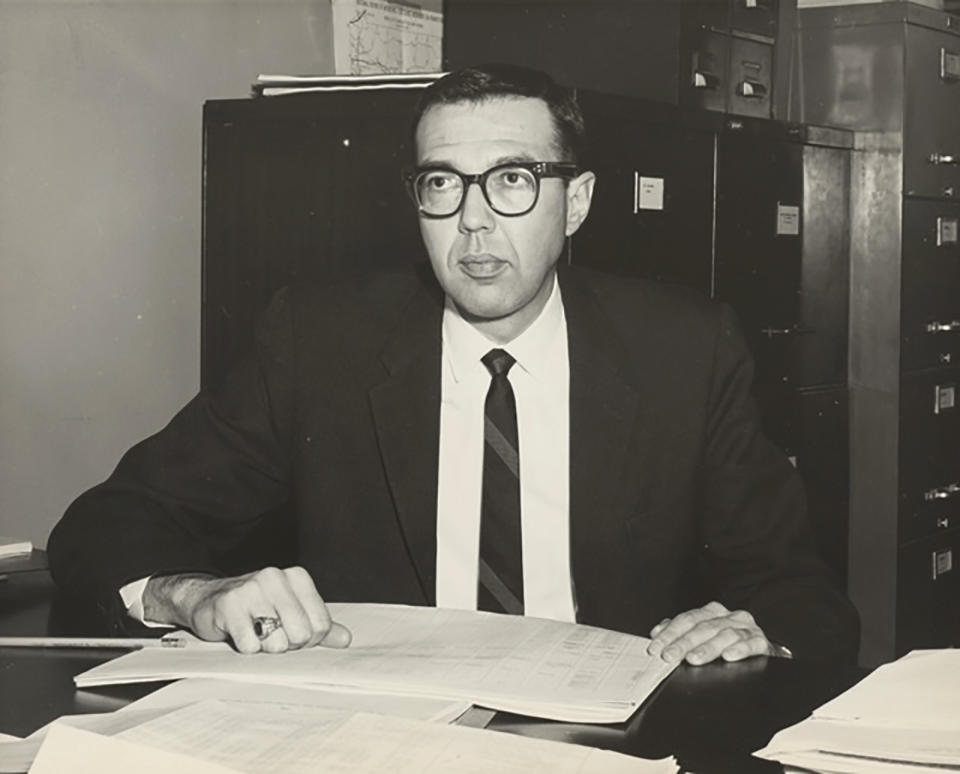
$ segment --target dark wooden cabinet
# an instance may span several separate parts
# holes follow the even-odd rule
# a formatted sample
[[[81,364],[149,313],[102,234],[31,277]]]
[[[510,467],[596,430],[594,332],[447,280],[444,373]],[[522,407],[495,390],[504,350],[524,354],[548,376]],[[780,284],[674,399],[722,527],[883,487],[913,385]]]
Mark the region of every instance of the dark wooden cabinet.
[[[372,91],[351,91],[252,99],[207,101],[204,109],[203,284],[201,383],[206,387],[217,385],[237,355],[251,344],[254,321],[277,289],[302,280],[322,281],[398,266],[422,256],[416,216],[401,182],[401,168],[412,161],[408,138],[410,116],[419,90],[387,89]]]
[[[586,90],[579,93],[592,142],[587,163],[599,176],[590,218],[570,242],[566,261],[615,273],[683,284],[729,302],[738,313],[757,362],[756,386],[767,434],[793,458],[808,486],[817,536],[839,576],[844,574],[847,494],[846,391],[847,256],[844,244],[850,136],[787,123],[737,117]],[[203,386],[215,388],[236,356],[251,344],[255,318],[280,286],[307,280],[329,280],[424,259],[415,213],[400,182],[400,170],[410,159],[408,123],[418,89],[389,89],[208,102],[204,109]]]

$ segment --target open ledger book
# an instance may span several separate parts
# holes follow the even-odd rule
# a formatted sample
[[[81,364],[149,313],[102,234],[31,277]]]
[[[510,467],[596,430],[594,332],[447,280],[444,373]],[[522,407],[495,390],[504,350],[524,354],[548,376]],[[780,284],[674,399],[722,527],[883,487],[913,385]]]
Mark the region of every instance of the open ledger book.
[[[493,709],[571,722],[624,722],[675,667],[647,654],[648,639],[588,626],[534,618],[480,612],[375,604],[330,604],[331,615],[353,632],[353,643],[346,649],[313,648],[281,654],[241,655],[227,648],[152,648],[135,651],[76,676],[77,687],[203,677],[287,684],[320,685],[337,689],[461,699]]]

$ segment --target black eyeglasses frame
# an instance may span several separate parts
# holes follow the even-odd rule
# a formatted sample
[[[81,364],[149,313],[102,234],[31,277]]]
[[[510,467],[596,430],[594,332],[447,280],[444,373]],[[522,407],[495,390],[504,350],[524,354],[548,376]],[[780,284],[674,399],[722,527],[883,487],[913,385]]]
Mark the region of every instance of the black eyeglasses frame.
[[[431,219],[441,219],[454,216],[461,211],[470,185],[475,184],[479,186],[488,205],[496,213],[504,217],[519,217],[527,214],[535,208],[539,198],[542,179],[558,177],[569,180],[577,176],[580,170],[574,162],[526,161],[512,161],[495,165],[481,173],[473,174],[466,174],[445,165],[428,165],[421,167],[405,167],[400,174],[409,195],[421,216]],[[532,173],[536,181],[536,191],[531,205],[525,210],[515,213],[506,213],[501,211],[491,202],[486,187],[486,182],[490,175],[507,168],[522,168]],[[434,214],[425,211],[419,200],[416,190],[416,181],[421,175],[434,171],[441,171],[456,174],[461,180],[463,185],[461,198],[456,208],[446,214]]]

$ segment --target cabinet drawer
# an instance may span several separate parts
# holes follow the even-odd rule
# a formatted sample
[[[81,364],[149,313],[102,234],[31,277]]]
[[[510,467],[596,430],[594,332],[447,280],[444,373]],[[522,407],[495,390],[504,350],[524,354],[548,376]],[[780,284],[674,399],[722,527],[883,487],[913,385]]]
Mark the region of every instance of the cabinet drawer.
[[[905,53],[904,189],[907,194],[943,197],[960,197],[960,35],[908,24],[906,30]]]
[[[730,19],[730,26],[735,31],[748,32],[766,36],[775,37],[777,33],[779,8],[779,0],[731,0]]]
[[[730,42],[729,91],[728,110],[733,114],[766,118],[771,116],[773,81],[772,73],[773,65],[773,45],[734,36]]]
[[[690,27],[683,31],[680,53],[680,62],[681,70],[679,92],[680,105],[723,112],[727,109],[729,76],[730,38],[727,34],[699,27]]]
[[[960,363],[960,290],[960,203],[909,198],[904,200],[903,215],[901,322],[902,343],[902,369],[908,370],[941,366]]]
[[[954,368],[904,376],[901,384],[900,413],[899,487],[900,497],[899,535],[901,540],[909,540],[939,533],[952,527],[960,527],[960,369]]]
[[[960,368],[947,369],[904,376],[901,385],[900,435],[902,460],[901,471],[906,478],[919,471],[928,471],[934,478],[953,475],[960,476],[957,466],[960,455]]]
[[[898,655],[915,648],[937,648],[960,644],[960,530],[954,529],[938,535],[902,546],[898,552],[897,620],[896,648]]]

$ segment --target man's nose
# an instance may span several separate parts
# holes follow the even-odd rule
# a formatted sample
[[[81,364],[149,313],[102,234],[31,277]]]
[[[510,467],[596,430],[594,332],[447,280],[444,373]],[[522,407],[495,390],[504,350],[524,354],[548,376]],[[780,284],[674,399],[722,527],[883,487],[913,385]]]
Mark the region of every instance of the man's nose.
[[[494,225],[494,214],[489,205],[479,184],[472,183],[467,186],[460,213],[459,230],[465,233],[492,229]]]

